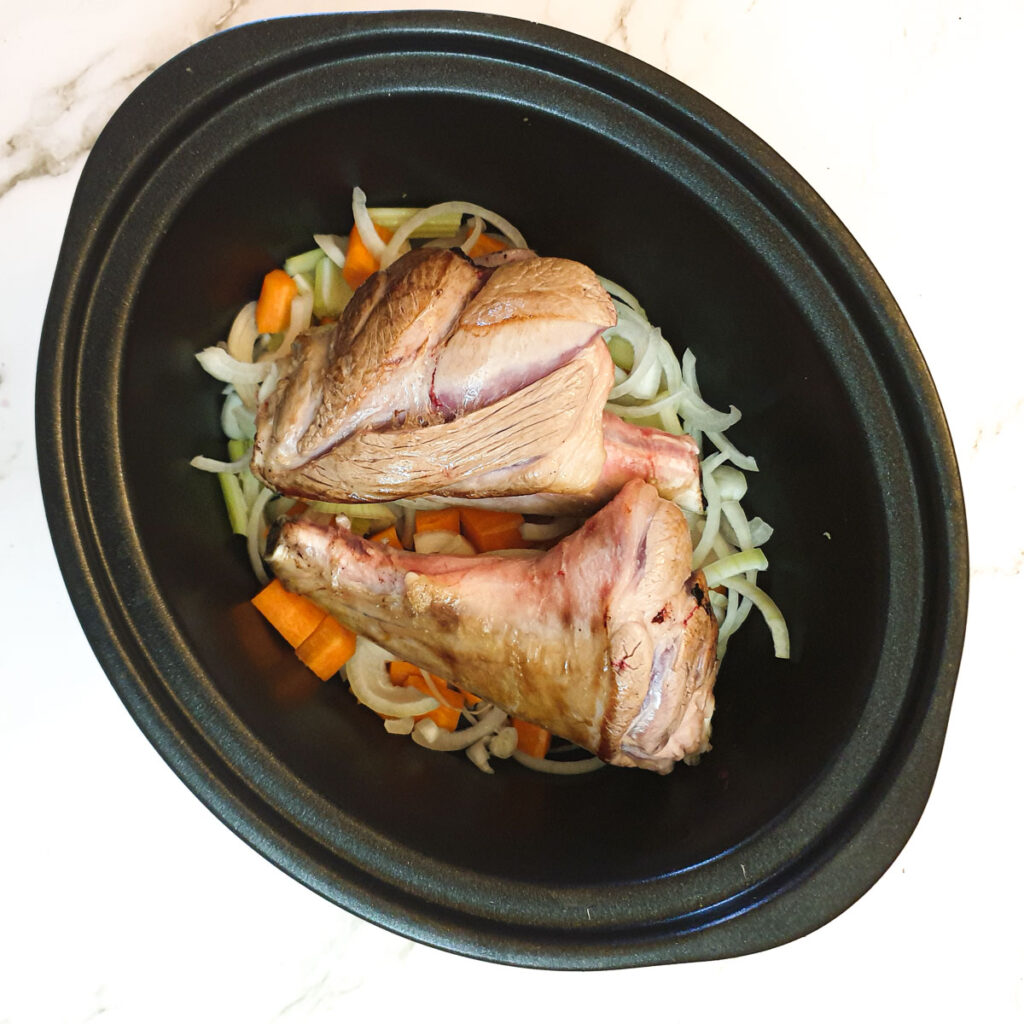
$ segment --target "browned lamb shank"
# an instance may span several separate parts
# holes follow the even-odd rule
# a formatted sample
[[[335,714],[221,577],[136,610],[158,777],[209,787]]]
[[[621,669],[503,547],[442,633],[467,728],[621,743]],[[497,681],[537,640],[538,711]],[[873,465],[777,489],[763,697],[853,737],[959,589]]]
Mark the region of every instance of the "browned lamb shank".
[[[364,540],[337,519],[329,525],[300,518],[279,523],[268,549],[268,564],[287,588],[310,597],[348,627],[402,658],[459,684],[518,717],[540,724],[615,764],[668,773],[679,759],[691,759],[708,749],[716,671],[717,622],[707,600],[703,575],[691,571],[691,541],[684,515],[676,505],[659,497],[654,487],[635,478],[573,534],[550,550],[527,557],[416,555]]]
[[[613,381],[613,367],[601,334],[616,321],[614,306],[592,270],[573,261],[519,253],[496,266],[479,266],[455,250],[415,249],[373,276],[358,290],[337,324],[316,328],[300,337],[284,363],[282,379],[259,410],[251,468],[268,486],[286,494],[330,501],[380,501],[414,497],[497,503],[512,496],[520,512],[585,514],[607,501],[633,475],[654,481],[662,494],[688,507],[700,508],[698,456],[692,440],[631,427],[602,410]]]

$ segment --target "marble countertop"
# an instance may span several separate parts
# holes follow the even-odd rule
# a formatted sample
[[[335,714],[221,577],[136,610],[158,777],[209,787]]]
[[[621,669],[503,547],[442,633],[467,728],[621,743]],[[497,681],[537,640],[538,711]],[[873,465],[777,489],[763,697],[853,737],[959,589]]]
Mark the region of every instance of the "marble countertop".
[[[86,643],[62,583],[45,524],[35,461],[33,391],[39,330],[64,223],[84,157],[114,108],[147,73],[190,43],[223,28],[270,16],[353,6],[300,0],[38,0],[0,10],[0,310],[0,498],[4,588],[0,588],[0,781],[4,829],[0,857],[0,1022],[318,1021],[412,1013],[419,1019],[520,1020],[530,1012],[715,1019],[860,1020],[962,1015],[988,1022],[1024,1019],[1024,941],[1021,937],[1019,723],[1024,715],[1024,673],[1012,647],[1023,607],[1024,340],[1018,307],[1021,231],[1019,42],[1024,31],[1024,8],[1015,0],[519,0],[453,6],[525,17],[578,32],[619,47],[683,80],[747,124],[790,162],[838,213],[879,269],[910,322],[942,396],[959,458],[970,518],[972,612],[946,747],[929,804],[909,843],[883,878],[849,910],[821,929],[787,946],[738,960],[587,974],[523,970],[473,961],[415,944],[354,918],[292,881],[234,836],[177,779],[128,717]]]

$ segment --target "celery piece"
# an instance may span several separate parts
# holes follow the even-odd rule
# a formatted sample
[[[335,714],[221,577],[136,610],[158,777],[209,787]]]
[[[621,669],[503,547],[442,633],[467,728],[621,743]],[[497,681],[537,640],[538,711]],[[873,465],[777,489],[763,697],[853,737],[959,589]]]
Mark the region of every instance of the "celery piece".
[[[607,338],[607,345],[615,365],[628,372],[632,370],[634,359],[634,353],[633,346],[618,336],[614,334]]]
[[[243,536],[247,534],[248,511],[243,494],[241,485],[237,474],[222,472],[217,474],[220,481],[222,492],[232,531]]]
[[[244,439],[228,439],[228,449],[229,461],[234,462],[243,457],[251,447],[252,442]]]
[[[310,500],[305,503],[311,510],[336,515],[344,515],[354,524],[353,529],[359,533],[376,532],[397,523],[397,517],[392,507],[385,503],[367,503],[349,504]]]
[[[306,252],[292,256],[285,260],[283,268],[289,275],[304,274],[312,273],[325,253],[318,247]]]
[[[461,225],[462,211],[442,213],[426,221],[413,231],[409,238],[440,238],[455,235]],[[367,212],[374,224],[394,231],[415,214],[419,213],[421,208],[378,207],[380,208],[368,208]]]
[[[317,317],[338,316],[352,297],[353,291],[345,279],[341,269],[328,256],[323,256],[316,265],[313,295],[313,312]]]

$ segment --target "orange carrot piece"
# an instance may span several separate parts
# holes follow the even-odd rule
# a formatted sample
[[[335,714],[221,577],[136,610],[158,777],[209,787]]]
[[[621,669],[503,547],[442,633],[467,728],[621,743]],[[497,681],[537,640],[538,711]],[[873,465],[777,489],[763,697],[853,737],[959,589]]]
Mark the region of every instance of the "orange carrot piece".
[[[520,527],[524,520],[522,515],[498,510],[463,507],[461,511],[462,532],[470,541],[478,552],[492,551],[501,549],[526,547],[520,532]]]
[[[463,692],[457,688],[452,688],[443,680],[435,676],[431,676],[433,687],[428,683],[422,670],[407,661],[395,660],[388,664],[389,677],[393,683],[412,687],[427,695],[436,697],[440,695],[442,701],[436,709],[415,717],[416,722],[427,717],[441,728],[451,732],[457,727],[465,700]]]
[[[342,273],[343,277],[353,290],[357,289],[363,282],[379,269],[379,261],[369,252],[357,229],[354,225],[349,236],[346,258]],[[385,243],[391,239],[393,232],[383,227],[376,226],[377,233]]]
[[[369,540],[386,545],[401,549],[402,547],[400,540],[397,533],[396,527],[393,525],[370,536]]]
[[[291,303],[297,292],[297,285],[290,275],[282,269],[278,268],[269,272],[264,278],[258,300],[255,314],[257,329],[262,333],[275,333],[285,330],[290,320]]]
[[[296,649],[297,657],[322,680],[326,681],[336,674],[354,653],[356,645],[356,635],[331,616],[327,615],[313,631]]]
[[[438,727],[446,731],[453,732],[457,727],[461,717],[461,712],[459,708],[451,707],[444,705],[439,705],[438,707],[422,716],[418,716],[417,721],[421,718],[428,718],[434,722]]]
[[[468,253],[470,258],[476,258],[491,252],[502,251],[508,247],[503,241],[483,233],[479,237],[477,241]]]
[[[390,680],[396,685],[405,685],[411,676],[416,675],[422,676],[421,670],[416,666],[408,662],[399,660],[395,660],[388,663],[389,676]]]
[[[267,586],[251,599],[252,604],[257,608],[277,631],[295,648],[308,638],[326,616],[325,612],[311,601],[303,596],[295,594],[285,589],[278,579],[274,579]]]
[[[466,706],[473,707],[480,702],[481,699],[460,686],[454,686],[453,688],[462,695],[464,702]]]
[[[434,688],[428,683],[422,670],[416,669],[415,673],[410,673],[405,681],[405,685],[410,686],[428,695],[435,696],[440,695],[443,704],[451,705],[458,711],[464,704],[464,699],[461,693],[451,687],[443,680],[435,676],[430,677]]]
[[[458,534],[460,530],[460,509],[455,507],[441,509],[417,510],[415,514],[415,533],[422,533],[442,530]]]
[[[547,729],[513,717],[512,724],[518,734],[518,749],[529,755],[540,758],[545,757],[550,747],[551,734]]]

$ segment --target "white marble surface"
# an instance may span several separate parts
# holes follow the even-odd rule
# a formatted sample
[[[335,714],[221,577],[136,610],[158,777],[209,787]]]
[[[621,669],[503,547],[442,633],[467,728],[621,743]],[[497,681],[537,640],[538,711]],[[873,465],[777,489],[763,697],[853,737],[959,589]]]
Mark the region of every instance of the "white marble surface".
[[[416,945],[352,918],[287,878],[231,834],[177,780],[124,712],[85,642],[61,582],[43,519],[33,440],[33,388],[39,327],[65,219],[84,156],[111,111],[147,72],[191,42],[227,26],[272,15],[352,7],[301,0],[35,0],[29,5],[0,0],[0,406],[0,502],[2,559],[0,673],[0,1022],[235,1022],[374,1020],[400,1008],[422,1019],[522,1020],[526,1015],[641,1016],[654,1011],[661,1019],[889,1020],[908,1015],[998,1021],[1024,1019],[1024,942],[1020,925],[1020,728],[1024,676],[1017,651],[1024,557],[1021,472],[1024,441],[1024,341],[1018,302],[1021,234],[1019,41],[1024,31],[1024,7],[1015,0],[675,0],[516,0],[463,6],[532,18],[604,40],[672,73],[747,122],[802,173],[851,228],[901,303],[936,379],[957,447],[968,504],[972,553],[972,614],[947,743],[932,798],[913,837],[890,871],[855,906],[823,929],[786,947],[736,961],[594,974],[559,974],[478,963]]]

